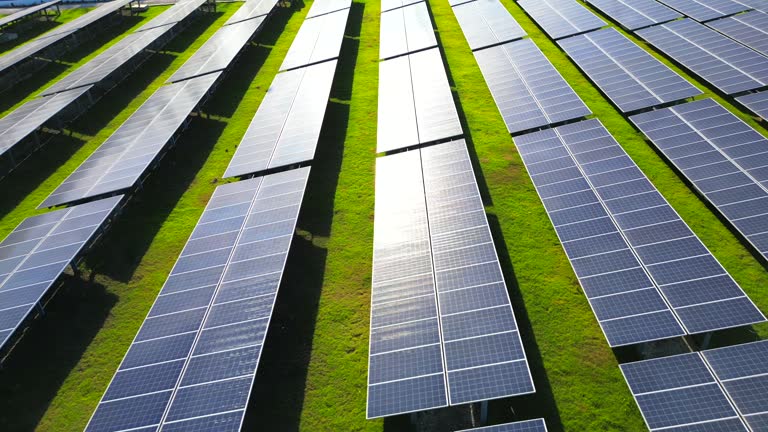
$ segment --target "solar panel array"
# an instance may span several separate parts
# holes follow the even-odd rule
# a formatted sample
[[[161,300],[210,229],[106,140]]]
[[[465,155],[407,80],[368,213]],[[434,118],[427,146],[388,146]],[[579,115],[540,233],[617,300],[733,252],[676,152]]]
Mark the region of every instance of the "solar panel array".
[[[425,1],[382,13],[380,23],[380,47],[379,59],[386,59],[433,47],[437,44],[430,16]]]
[[[425,0],[381,0],[381,13],[391,10],[395,9],[412,4],[418,3]]]
[[[206,95],[221,73],[214,73],[161,87],[143,104],[87,159],[58,187],[46,199],[40,207],[48,207],[72,202],[128,189],[134,186],[167,145],[170,140],[184,124],[190,114]]]
[[[638,35],[691,71],[726,94],[734,94],[763,87],[768,85],[768,58],[693,20],[684,19],[636,31]]]
[[[681,14],[662,4],[654,0],[585,0],[590,4],[617,22],[623,27],[629,30],[634,30],[674,20],[682,17]]]
[[[335,73],[337,60],[326,62],[278,74],[275,78],[238,147],[225,173],[224,178],[248,175],[269,169],[304,162],[313,159],[318,142]]]
[[[738,13],[749,9],[748,7],[733,0],[657,0],[700,22],[711,20]]]
[[[281,71],[293,69],[337,58],[339,57],[350,9],[344,9],[339,11],[305,20],[298,32],[280,68]]]
[[[765,120],[768,120],[768,91],[763,91],[750,94],[736,98],[737,101]]]
[[[643,49],[613,28],[606,29],[572,37],[558,42],[561,47],[621,111],[625,113],[656,106],[699,95],[701,91]]]
[[[123,196],[118,196],[27,218],[0,243],[0,349],[4,348],[9,340],[38,305],[67,267],[93,238],[121,200]]]
[[[472,50],[476,50],[521,38],[527,34],[498,0],[477,0],[454,7],[453,11]]]
[[[708,26],[717,30],[722,33],[764,55],[768,56],[768,14],[757,11],[751,11],[746,13],[741,14],[717,20],[707,23]]]
[[[239,431],[243,420],[294,232],[310,169],[303,168],[221,186],[217,188],[86,428],[88,432],[116,431],[128,429],[175,431],[186,430]]]
[[[374,250],[368,400],[368,418],[379,417],[530,393],[535,391],[464,139],[377,159],[376,216],[374,224]]]
[[[238,9],[225,23],[224,26],[226,26],[270,14],[277,4],[279,0],[247,0]]]
[[[617,346],[665,338],[681,334],[678,321],[689,335],[766,321],[763,315],[598,120],[589,120],[517,137],[515,141],[563,246],[611,346]]]
[[[168,9],[136,30],[134,32],[142,32],[171,24],[175,24],[180,23],[201,7],[206,4],[208,0],[185,0],[176,3]]]
[[[764,257],[768,258],[768,140],[711,98],[634,116],[629,118],[654,144],[666,157],[707,199]]]
[[[530,38],[505,44],[477,51],[474,54],[482,73],[510,133],[514,133],[588,116],[591,112]]]
[[[376,151],[384,152],[459,136],[463,133],[455,106],[439,49],[435,48],[384,61],[379,64],[378,138]]]
[[[266,16],[256,18],[229,25],[223,26],[206,41],[166,82],[173,83],[215,72],[222,71],[229,67],[240,52],[262,27]]]
[[[608,24],[574,0],[519,0],[518,3],[552,39],[559,39],[599,29]]]
[[[21,10],[12,14],[0,18],[0,28],[4,27],[22,19],[57,5],[62,2],[60,0],[53,0],[32,6]]]
[[[313,3],[305,19],[313,18],[319,16],[345,9],[351,8],[352,2],[351,0],[315,0]]]
[[[536,419],[534,420],[522,421],[491,426],[468,429],[459,432],[547,432],[546,425],[544,419]]]

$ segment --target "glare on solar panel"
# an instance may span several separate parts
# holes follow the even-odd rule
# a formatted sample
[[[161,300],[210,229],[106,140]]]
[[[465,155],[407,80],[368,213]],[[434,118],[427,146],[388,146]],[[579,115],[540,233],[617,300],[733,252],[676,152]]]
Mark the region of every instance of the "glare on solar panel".
[[[680,18],[681,14],[660,3],[655,0],[587,0],[588,3],[592,5],[617,22],[626,29],[630,30],[634,30],[666,22]]]
[[[298,32],[280,68],[281,71],[293,69],[337,58],[340,52],[343,41],[350,9],[345,9],[305,20]]]
[[[458,432],[547,432],[546,425],[544,419],[537,419],[535,420],[530,420],[491,426],[468,429],[463,430]]]
[[[395,9],[412,4],[419,3],[425,0],[381,0],[381,13],[391,10]]]
[[[558,39],[595,30],[607,25],[607,23],[585,8],[574,0],[519,0],[518,3],[552,39]]]
[[[700,22],[702,22],[738,13],[750,9],[734,0],[657,0]]]
[[[425,1],[386,12],[381,14],[380,33],[380,59],[386,59],[433,47],[437,45],[431,19]]]
[[[737,101],[759,116],[764,120],[768,120],[768,91],[759,92],[750,94],[736,98]]]
[[[476,50],[493,45],[522,38],[527,34],[498,0],[476,0],[453,8],[454,13],[472,50]]]
[[[712,21],[707,23],[708,26],[717,30],[735,40],[759,52],[764,55],[768,56],[768,14],[757,11],[752,11],[746,13]]]
[[[352,4],[352,0],[315,0],[312,5],[305,19],[308,19],[334,12],[340,10],[350,8]]]

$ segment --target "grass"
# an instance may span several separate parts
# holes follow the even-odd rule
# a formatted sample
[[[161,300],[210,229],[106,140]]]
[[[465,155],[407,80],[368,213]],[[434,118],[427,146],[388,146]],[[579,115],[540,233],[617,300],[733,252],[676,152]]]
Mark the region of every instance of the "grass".
[[[0,396],[5,402],[0,418],[2,430],[77,431],[84,427],[195,224],[264,95],[303,20],[310,4],[280,9],[205,106],[206,116],[196,118],[84,264],[84,278],[69,277],[41,320],[35,322],[0,374]],[[373,224],[379,22],[379,1],[353,3],[325,123],[288,265],[244,429],[327,431],[359,431],[404,430],[403,419],[365,421],[368,331]],[[522,418],[545,417],[552,431],[645,431],[645,426],[617,368],[619,360],[636,357],[636,353],[610,350],[568,263],[447,2],[434,0],[430,4],[491,224],[537,386],[536,395],[491,403],[493,422]],[[201,17],[71,127],[72,136],[57,137],[4,181],[4,192],[0,200],[0,238],[35,211],[35,207],[153,93],[240,5],[219,3],[219,13]],[[675,174],[645,140],[511,0],[502,2],[643,170],[763,310],[768,310],[768,294],[761,291],[768,279],[761,264]],[[17,102],[0,106],[5,112],[62,76],[63,72],[50,77],[34,77],[34,85],[16,96]],[[719,333],[716,345],[755,337],[747,332]],[[756,127],[750,117],[717,96],[718,100]],[[128,27],[101,43],[112,43],[127,33]],[[764,338],[768,326],[760,325],[755,330]],[[73,65],[87,59],[81,51]],[[94,54],[97,46],[78,49]]]

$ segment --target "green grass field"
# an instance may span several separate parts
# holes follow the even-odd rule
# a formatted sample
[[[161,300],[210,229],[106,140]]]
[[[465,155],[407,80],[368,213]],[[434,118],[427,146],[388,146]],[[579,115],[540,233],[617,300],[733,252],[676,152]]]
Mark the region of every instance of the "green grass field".
[[[186,241],[280,65],[311,3],[279,9],[203,109],[207,115],[194,121],[85,262],[81,280],[70,276],[42,318],[33,324],[0,373],[0,430],[78,431],[84,427]],[[398,431],[407,429],[407,419],[365,421],[378,81],[379,1],[353,3],[325,123],[286,272],[243,430],[362,431]],[[447,1],[429,2],[491,225],[537,387],[536,395],[491,403],[491,422],[545,416],[551,431],[642,431],[646,428],[619,371],[618,362],[636,358],[636,352],[610,350],[562,250]],[[120,125],[241,5],[219,3],[217,14],[203,15],[69,128],[73,135],[55,138],[5,180],[0,203],[0,239],[25,218],[39,212],[34,208]],[[761,309],[768,311],[766,270],[639,134],[512,0],[501,0],[550,60]],[[64,69],[44,70],[0,101],[0,117],[163,10],[153,6],[148,13],[72,54]],[[753,329],[718,333],[715,345],[766,337],[768,324]],[[759,129],[754,120],[700,84],[700,88]]]

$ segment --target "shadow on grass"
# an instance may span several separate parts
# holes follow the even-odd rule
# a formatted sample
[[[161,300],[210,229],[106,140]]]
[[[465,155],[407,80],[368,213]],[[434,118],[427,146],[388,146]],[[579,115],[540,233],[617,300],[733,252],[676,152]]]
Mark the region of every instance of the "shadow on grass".
[[[32,322],[27,332],[10,355],[0,373],[0,398],[3,402],[3,408],[0,414],[0,429],[4,431],[29,431],[34,430],[64,381],[80,360],[81,356],[103,325],[118,298],[99,284],[66,275],[64,285],[49,304],[45,314]]]
[[[334,213],[334,201],[343,155],[349,120],[349,97],[357,61],[360,29],[364,7],[362,3],[353,3],[331,93],[332,102],[328,105],[320,138],[298,224],[301,237],[294,239],[266,341],[246,416],[243,430],[299,430],[319,302],[321,294],[327,255],[324,241],[330,234]]]

